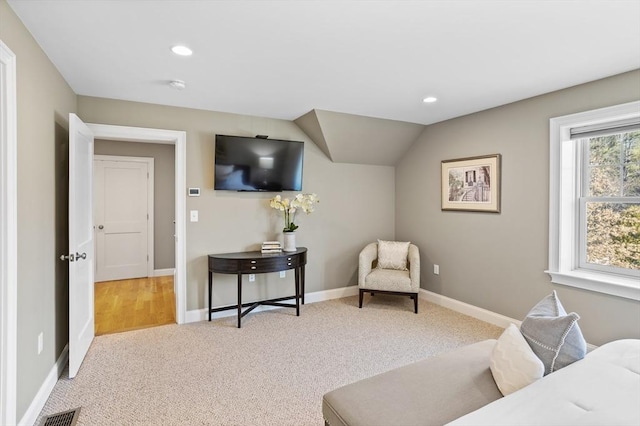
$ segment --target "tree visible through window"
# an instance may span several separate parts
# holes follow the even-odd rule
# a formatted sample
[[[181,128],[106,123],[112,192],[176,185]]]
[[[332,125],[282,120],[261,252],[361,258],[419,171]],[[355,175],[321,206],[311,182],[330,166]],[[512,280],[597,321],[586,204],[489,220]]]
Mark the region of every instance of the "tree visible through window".
[[[640,270],[640,130],[582,139],[585,162],[584,182],[581,201],[583,218],[582,222],[587,232],[581,232],[582,237],[586,234],[586,244],[581,244],[586,258],[582,257],[581,262],[585,267],[632,270]]]

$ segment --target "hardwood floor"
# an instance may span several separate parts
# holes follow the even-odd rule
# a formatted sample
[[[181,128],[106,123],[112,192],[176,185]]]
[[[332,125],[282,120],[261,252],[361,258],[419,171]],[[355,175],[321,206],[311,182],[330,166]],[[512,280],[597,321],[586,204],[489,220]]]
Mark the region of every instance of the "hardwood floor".
[[[154,277],[102,282],[95,283],[95,334],[99,335],[127,331],[161,325],[175,323],[175,301],[173,276]]]

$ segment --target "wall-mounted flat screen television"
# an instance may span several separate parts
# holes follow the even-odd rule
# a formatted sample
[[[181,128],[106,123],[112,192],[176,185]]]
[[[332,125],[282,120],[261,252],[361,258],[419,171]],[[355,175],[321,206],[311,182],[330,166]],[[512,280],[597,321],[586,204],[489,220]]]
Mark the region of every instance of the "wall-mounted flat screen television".
[[[216,135],[215,142],[214,190],[249,191],[300,191],[302,187],[302,178],[304,146],[304,142],[272,139],[261,137],[247,137],[220,135]]]

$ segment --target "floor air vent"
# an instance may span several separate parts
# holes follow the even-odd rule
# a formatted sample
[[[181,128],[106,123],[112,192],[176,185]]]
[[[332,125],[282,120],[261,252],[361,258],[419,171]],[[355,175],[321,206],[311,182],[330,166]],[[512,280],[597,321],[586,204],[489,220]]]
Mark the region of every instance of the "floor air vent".
[[[54,414],[44,417],[41,422],[40,426],[74,426],[77,422],[80,410],[80,406],[78,408],[59,413]]]

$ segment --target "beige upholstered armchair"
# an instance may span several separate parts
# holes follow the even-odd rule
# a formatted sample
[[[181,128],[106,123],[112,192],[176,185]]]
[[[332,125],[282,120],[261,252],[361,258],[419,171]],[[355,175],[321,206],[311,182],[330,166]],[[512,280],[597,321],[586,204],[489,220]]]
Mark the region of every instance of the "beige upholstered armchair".
[[[395,242],[378,240],[378,243],[370,243],[362,250],[359,256],[359,272],[358,276],[359,296],[359,307],[362,308],[363,296],[365,292],[371,293],[372,297],[376,293],[381,293],[399,295],[407,295],[414,300],[414,312],[418,314],[418,296],[420,277],[420,260],[418,247],[408,242]]]

